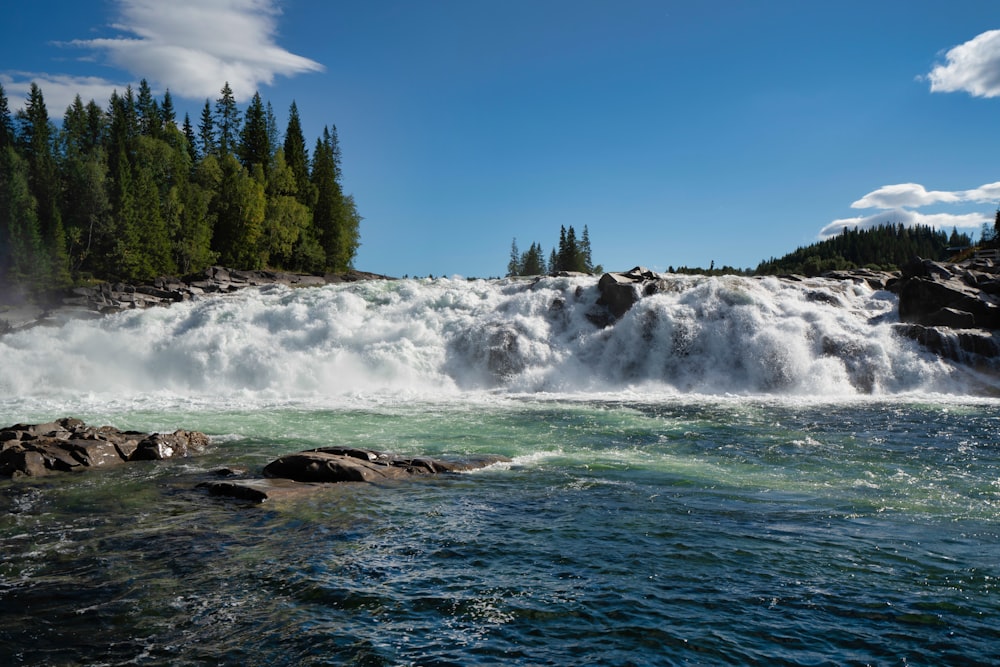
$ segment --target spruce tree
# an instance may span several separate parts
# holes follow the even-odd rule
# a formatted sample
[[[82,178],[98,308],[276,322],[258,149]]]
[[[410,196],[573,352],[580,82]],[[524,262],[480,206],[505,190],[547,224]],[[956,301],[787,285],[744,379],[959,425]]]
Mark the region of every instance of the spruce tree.
[[[201,115],[200,123],[198,128],[201,158],[216,154],[217,149],[214,120],[209,100],[206,99]]]
[[[260,165],[266,178],[270,168],[272,149],[268,132],[266,112],[259,93],[255,93],[246,111],[243,127],[240,133],[240,141],[236,151],[241,162],[247,170],[252,170],[254,165]]]
[[[226,155],[235,151],[240,127],[239,111],[237,107],[232,89],[227,80],[221,90],[220,96],[216,101],[214,121],[218,132],[218,149],[221,155]]]
[[[140,82],[139,90],[136,102],[136,107],[139,130],[139,134],[146,136],[158,136],[162,123],[158,106],[147,81],[144,77]]]
[[[290,106],[289,113],[289,118],[285,134],[284,149],[285,160],[295,177],[297,189],[297,196],[300,202],[311,208],[314,203],[313,189],[310,182],[310,164],[296,103],[293,101]]]
[[[512,240],[509,259],[507,267],[507,277],[513,277],[522,275],[521,265],[521,254],[517,245],[516,236]]]
[[[196,138],[190,118],[189,114],[185,113],[185,117],[183,122],[182,131],[186,141],[186,147],[191,163],[193,169],[199,157]]]
[[[174,126],[176,123],[176,113],[174,108],[170,91],[168,89],[164,92],[163,101],[160,107],[160,115],[162,123],[166,127]]]

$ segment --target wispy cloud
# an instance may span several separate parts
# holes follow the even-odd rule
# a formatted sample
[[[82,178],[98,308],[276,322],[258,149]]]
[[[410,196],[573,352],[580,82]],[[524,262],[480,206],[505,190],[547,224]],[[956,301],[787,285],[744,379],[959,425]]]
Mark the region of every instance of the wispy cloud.
[[[945,55],[946,63],[936,65],[926,77],[930,80],[932,92],[966,92],[976,97],[993,97],[1000,96],[1000,30],[992,30],[982,33],[970,40],[947,51]]]
[[[223,82],[229,82],[237,98],[247,99],[262,84],[271,84],[276,76],[291,76],[302,73],[323,71],[323,64],[292,53],[276,43],[276,21],[280,13],[276,0],[174,0],[168,3],[161,0],[118,0],[121,17],[114,26],[123,36],[108,39],[74,40],[74,46],[103,52],[112,63],[139,78],[146,78],[180,96],[191,98],[216,97]]]
[[[914,183],[906,183],[883,186],[873,191],[851,204],[851,208],[860,209],[874,208],[887,209],[903,207],[913,208],[943,203],[963,203],[967,202],[980,203],[1000,200],[1000,182],[993,182],[971,190],[955,191],[929,191],[922,185]]]
[[[835,220],[823,227],[819,234],[820,238],[826,238],[837,235],[845,229],[868,229],[880,226],[901,224],[908,228],[917,225],[931,226],[938,229],[963,228],[979,228],[984,223],[991,221],[991,217],[981,213],[972,213],[962,214],[942,213],[926,214],[901,208],[881,211],[868,216],[860,216]]]
[[[83,59],[104,62],[128,73],[134,82],[145,77],[156,91],[169,89],[173,95],[193,99],[216,98],[224,81],[228,81],[238,100],[248,99],[261,85],[271,85],[276,77],[324,71],[323,65],[306,57],[295,54],[277,44],[277,20],[280,15],[279,0],[116,0],[117,14],[111,28],[119,34],[109,38],[71,40],[57,45],[87,52]],[[23,95],[34,80],[41,88],[51,112],[61,113],[78,92],[84,100],[94,99],[103,105],[114,89],[122,90],[129,83],[94,77],[75,77],[58,74],[7,72],[1,80],[14,109],[23,104]]]

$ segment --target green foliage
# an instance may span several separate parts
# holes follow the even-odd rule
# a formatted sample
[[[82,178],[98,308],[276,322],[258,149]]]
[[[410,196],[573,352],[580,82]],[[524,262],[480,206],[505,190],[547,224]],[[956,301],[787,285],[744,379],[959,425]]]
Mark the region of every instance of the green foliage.
[[[861,230],[845,228],[839,235],[797,250],[781,258],[762,261],[755,271],[760,275],[793,273],[814,276],[830,270],[844,270],[865,267],[893,271],[918,256],[926,259],[946,260],[953,251],[948,248],[958,248],[971,245],[971,238],[954,230],[950,237],[946,233],[924,225],[909,227],[899,224]]]
[[[6,291],[19,285],[30,291],[41,286],[48,271],[48,260],[43,249],[36,208],[36,201],[30,191],[28,183],[28,168],[25,160],[18,155],[12,146],[0,147],[0,283]]]
[[[179,129],[169,91],[159,103],[144,79],[136,97],[131,88],[112,94],[106,110],[77,96],[66,110],[59,131],[50,121],[39,86],[32,86],[24,108],[12,119],[4,91],[0,86],[0,280],[5,288],[0,294],[37,293],[84,279],[145,280],[164,274],[197,272],[218,261],[237,269],[269,268],[318,272],[349,269],[359,245],[360,216],[352,197],[343,192],[337,129],[324,128],[311,164],[294,102],[283,147],[278,144],[277,124],[270,106],[255,94],[242,121],[227,83],[214,107],[206,100],[197,134],[188,115]]]

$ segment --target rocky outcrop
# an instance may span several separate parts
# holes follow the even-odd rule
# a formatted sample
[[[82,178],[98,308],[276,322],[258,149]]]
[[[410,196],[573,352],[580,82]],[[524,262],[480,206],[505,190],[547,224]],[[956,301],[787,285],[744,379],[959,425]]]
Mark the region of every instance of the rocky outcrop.
[[[203,451],[209,444],[209,438],[202,433],[179,430],[169,434],[122,431],[109,426],[93,427],[78,419],[66,417],[55,422],[40,424],[17,424],[0,429],[0,475],[12,477],[23,476],[37,477],[57,472],[78,472],[91,468],[118,465],[128,461],[155,460],[189,456]]]
[[[79,472],[92,468],[115,466],[133,461],[158,460],[192,456],[204,452],[210,443],[209,437],[200,432],[180,430],[168,434],[125,431],[109,426],[88,426],[81,420],[68,417],[54,422],[39,424],[17,424],[0,429],[0,475],[11,477],[40,477],[59,472]],[[402,457],[367,449],[344,447],[324,447],[282,456],[263,468],[263,478],[251,476],[245,469],[220,468],[210,473],[217,478],[197,485],[212,494],[260,502],[270,499],[303,494],[339,482],[377,482],[468,471],[511,460],[506,457],[487,455],[448,460],[424,457]]]
[[[903,268],[898,288],[899,300],[899,315],[901,321],[925,326],[944,326],[954,328],[1000,330],[1000,271],[989,260],[961,265],[940,263],[929,260],[916,259]]]
[[[276,284],[292,287],[314,287],[332,283],[349,282],[367,279],[389,279],[385,276],[355,271],[338,274],[314,275],[272,271],[240,271],[213,266],[198,274],[185,278],[159,277],[150,284],[133,285],[104,283],[93,287],[82,287],[74,289],[71,296],[63,300],[63,305],[74,305],[100,312],[114,312],[125,309],[167,305],[204,295],[233,293],[243,288]]]
[[[282,456],[263,468],[264,478],[232,479],[204,482],[198,486],[214,495],[231,497],[257,502],[304,493],[331,484],[347,482],[379,482],[467,471],[482,468],[495,463],[510,461],[507,457],[486,455],[455,460],[447,460],[422,457],[400,457],[368,449],[345,447],[324,447]]]

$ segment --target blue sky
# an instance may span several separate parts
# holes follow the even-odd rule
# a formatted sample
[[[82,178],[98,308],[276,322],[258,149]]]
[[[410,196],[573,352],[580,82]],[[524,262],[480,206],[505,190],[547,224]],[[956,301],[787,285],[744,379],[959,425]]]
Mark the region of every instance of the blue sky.
[[[40,85],[51,117],[58,123],[76,92],[105,106],[112,90],[146,78],[158,95],[169,88],[182,118],[187,111],[196,123],[206,97],[214,101],[226,80],[243,103],[258,89],[285,125],[289,103],[296,101],[310,148],[325,125],[337,125],[343,154],[344,184],[364,218],[357,268],[394,275],[502,276],[514,237],[522,250],[537,240],[547,250],[557,242],[560,225],[589,228],[595,260],[609,270],[720,265],[751,267],[848,226],[886,222],[923,223],[975,233],[992,220],[1000,200],[1000,6],[995,0],[839,0],[835,2],[792,0],[460,0],[315,0],[56,0],[10,3],[0,30],[0,80],[15,110],[32,80]]]

